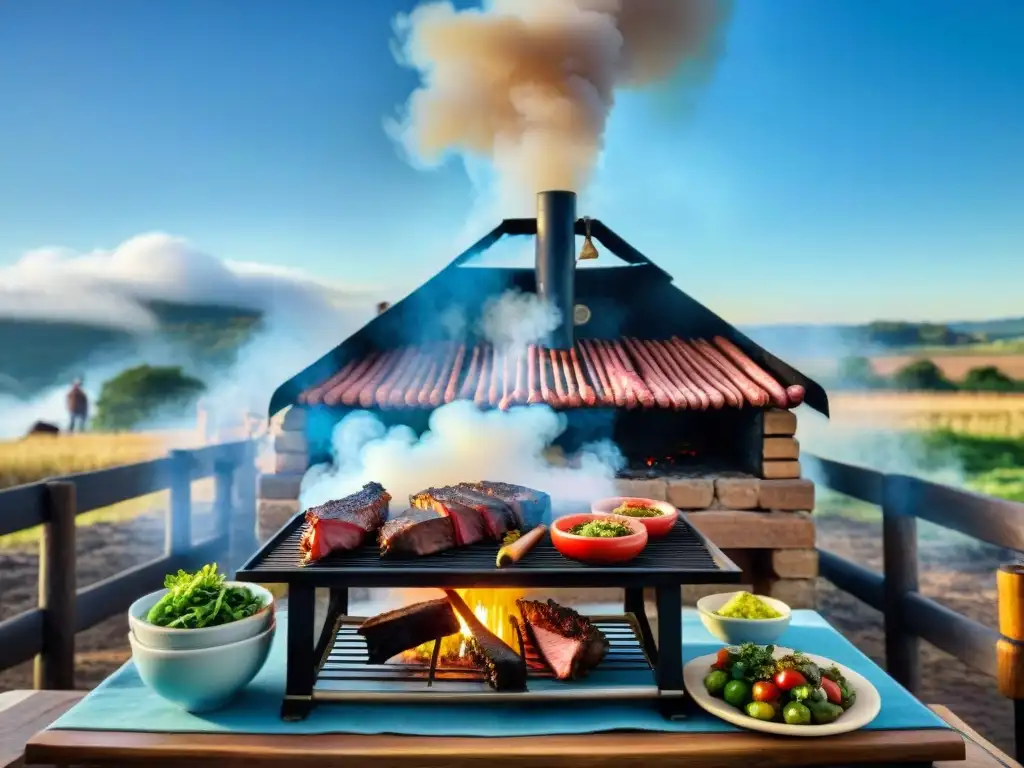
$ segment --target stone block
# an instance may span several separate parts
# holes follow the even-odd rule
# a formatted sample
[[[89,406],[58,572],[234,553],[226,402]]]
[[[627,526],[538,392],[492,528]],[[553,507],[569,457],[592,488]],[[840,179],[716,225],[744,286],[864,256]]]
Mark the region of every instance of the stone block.
[[[810,515],[802,512],[771,512],[728,510],[710,510],[690,513],[687,518],[692,525],[721,549],[794,549],[813,548],[815,544],[815,527]]]
[[[760,481],[759,502],[760,508],[773,510],[792,511],[800,510],[807,511],[813,511],[815,503],[815,485],[810,479],[785,479],[769,480]]]
[[[816,609],[816,579],[781,579],[771,582],[768,595],[782,601],[793,609]]]
[[[304,432],[298,431],[283,431],[276,436],[274,440],[274,452],[280,454],[289,453],[308,454],[308,443]]]
[[[293,453],[277,453],[275,456],[275,473],[281,474],[304,473],[308,468],[309,460],[307,454]]]
[[[668,480],[666,500],[678,508],[685,510],[698,510],[707,509],[712,503],[715,497],[715,484],[711,478],[674,478]]]
[[[276,473],[274,474],[264,474],[259,477],[258,495],[259,499],[278,500],[299,500],[301,482],[303,473]]]
[[[257,509],[257,534],[261,544],[271,537],[299,512],[299,504],[297,500],[292,501],[282,500],[269,500],[263,499],[258,502]]]
[[[764,434],[767,436],[792,436],[796,434],[797,424],[797,418],[795,413],[789,410],[771,409],[764,413]]]
[[[799,443],[795,437],[765,437],[763,444],[763,459],[768,460],[797,460],[799,457]]]
[[[667,501],[667,482],[663,479],[642,479],[620,478],[616,480],[617,493],[621,496],[644,498],[660,501]]]
[[[775,460],[765,460],[762,465],[762,474],[764,479],[795,479],[801,477],[801,466],[799,461]]]
[[[307,423],[308,411],[305,407],[293,406],[286,411],[282,424],[284,431],[304,431]]]
[[[756,478],[730,478],[722,477],[714,480],[716,499],[720,506],[725,509],[742,510],[756,509],[759,505],[760,491],[760,480]]]
[[[771,552],[771,569],[774,576],[787,579],[812,579],[817,578],[819,571],[819,561],[817,549],[808,548],[806,549],[789,549],[775,550]]]

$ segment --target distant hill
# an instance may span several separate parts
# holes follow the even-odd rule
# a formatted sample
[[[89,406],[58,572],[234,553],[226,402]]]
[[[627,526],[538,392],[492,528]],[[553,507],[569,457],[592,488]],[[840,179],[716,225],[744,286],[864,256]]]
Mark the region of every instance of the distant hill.
[[[815,324],[789,324],[750,326],[741,329],[764,347],[781,356],[795,358],[834,358],[853,355],[863,356],[882,355],[900,352],[912,352],[914,348],[957,348],[1024,336],[1024,318],[942,324],[893,321],[878,321],[861,325]]]
[[[234,361],[238,350],[260,328],[261,314],[250,310],[219,306],[184,305],[165,302],[151,302],[146,305],[158,320],[157,332],[139,335],[116,329],[68,322],[47,322],[0,318],[0,391],[28,398],[42,390],[81,374],[90,367],[120,360],[160,357],[190,361],[200,376],[205,369],[220,368]]]

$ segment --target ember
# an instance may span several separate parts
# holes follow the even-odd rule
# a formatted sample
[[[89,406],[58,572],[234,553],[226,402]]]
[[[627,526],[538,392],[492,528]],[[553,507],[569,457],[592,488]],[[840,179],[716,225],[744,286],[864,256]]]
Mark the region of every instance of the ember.
[[[509,620],[509,616],[520,617],[515,601],[523,596],[523,591],[511,589],[460,589],[456,591],[472,609],[474,614],[490,631],[515,650],[519,651],[519,640]],[[467,654],[467,640],[472,636],[465,621],[459,616],[460,634],[443,638],[439,657],[439,661],[450,665],[470,664]],[[406,660],[419,661],[429,663],[433,649],[434,642],[427,642],[406,654]]]

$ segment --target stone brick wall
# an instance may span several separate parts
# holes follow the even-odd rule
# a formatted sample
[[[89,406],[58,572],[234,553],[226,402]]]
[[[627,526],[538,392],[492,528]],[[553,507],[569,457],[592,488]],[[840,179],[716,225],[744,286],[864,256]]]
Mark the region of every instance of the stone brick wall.
[[[815,486],[810,480],[801,478],[795,414],[789,411],[768,411],[765,416],[764,477],[760,478],[733,472],[712,476],[617,480],[620,494],[668,501],[684,511],[692,524],[744,570],[744,586],[762,594],[775,596],[796,608],[814,608],[818,564],[812,515],[815,501]],[[305,411],[293,408],[285,415],[282,432],[275,438],[275,473],[261,476],[259,484],[258,531],[262,543],[299,511],[300,481],[310,459],[305,434]],[[701,595],[722,591],[722,586],[684,588],[685,599],[690,605]]]

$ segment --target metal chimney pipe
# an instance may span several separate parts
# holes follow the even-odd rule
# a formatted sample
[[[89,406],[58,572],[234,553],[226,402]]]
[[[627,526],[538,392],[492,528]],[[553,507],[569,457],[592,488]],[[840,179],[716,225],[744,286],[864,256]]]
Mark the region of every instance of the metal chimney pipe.
[[[552,303],[560,313],[560,324],[552,331],[547,341],[547,346],[554,349],[568,350],[574,347],[574,297],[576,193],[569,191],[544,191],[537,194],[537,225],[535,261],[537,292],[540,297]]]

